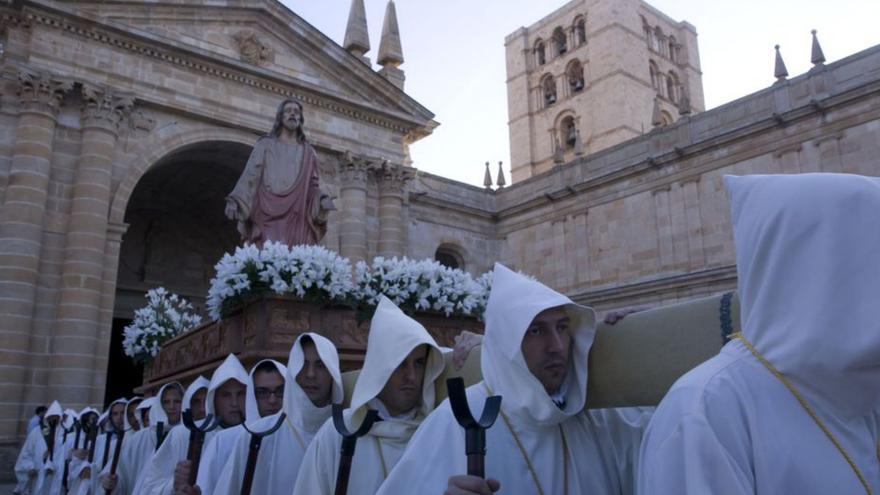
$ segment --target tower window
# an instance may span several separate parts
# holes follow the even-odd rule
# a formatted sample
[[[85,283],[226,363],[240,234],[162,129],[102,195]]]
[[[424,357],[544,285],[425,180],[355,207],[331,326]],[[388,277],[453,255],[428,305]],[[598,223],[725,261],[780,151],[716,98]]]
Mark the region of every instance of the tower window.
[[[567,42],[567,38],[562,28],[557,27],[554,31],[553,35],[553,39],[555,44],[556,50],[557,55],[561,55],[567,52],[568,48]]]
[[[578,45],[582,45],[586,43],[586,31],[585,18],[579,17],[575,22],[575,32],[576,38]]]
[[[676,74],[672,71],[670,71],[667,76],[666,81],[667,92],[667,96],[671,101],[676,102],[678,101],[677,95],[678,89],[678,78]]]
[[[582,91],[585,86],[583,65],[578,60],[574,60],[569,66],[567,70],[568,80],[572,93],[576,93]]]
[[[556,82],[553,76],[548,74],[542,80],[542,88],[545,105],[549,106],[557,102],[557,95]]]
[[[538,65],[543,65],[546,63],[546,59],[545,44],[539,40],[536,44],[534,49],[536,58]]]
[[[438,247],[435,253],[435,260],[442,265],[454,269],[464,269],[465,265],[463,256],[459,252],[459,250],[449,245],[444,244]]]
[[[573,117],[569,116],[562,120],[560,128],[561,140],[564,144],[564,148],[567,150],[572,149],[575,147],[577,140],[577,131],[575,122]]]

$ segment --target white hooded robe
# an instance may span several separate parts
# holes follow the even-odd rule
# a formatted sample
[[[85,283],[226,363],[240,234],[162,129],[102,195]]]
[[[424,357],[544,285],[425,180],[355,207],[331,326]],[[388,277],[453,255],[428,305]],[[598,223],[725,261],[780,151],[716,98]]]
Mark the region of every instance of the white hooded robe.
[[[296,382],[296,378],[305,363],[301,340],[307,335],[314,343],[321,360],[333,379],[331,403],[340,403],[343,399],[342,382],[337,351],[333,343],[323,336],[313,333],[306,333],[299,336],[292,347],[288,361],[283,410],[287,416],[281,427],[273,434],[263,438],[255,467],[251,494],[283,494],[289,492],[295,482],[300,464],[307,448],[318,429],[331,417],[331,406],[316,407]],[[250,442],[250,434],[245,434],[238,437],[213,493],[215,495],[239,495],[244,478]],[[259,420],[248,426],[255,432],[267,431],[277,423],[279,413]]]
[[[596,331],[594,310],[575,304],[567,297],[527,277],[496,263],[493,274],[493,285],[485,314],[485,334],[481,351],[482,381],[466,389],[472,415],[478,419],[489,394],[502,396],[501,408],[509,423],[500,415],[486,434],[485,475],[501,482],[501,494],[579,495],[632,493],[631,475],[640,437],[649,415],[634,409],[585,411],[587,383],[588,357]],[[447,398],[419,428],[402,459],[378,492],[384,495],[407,493],[414,486],[424,487],[424,493],[443,493],[451,476],[467,474],[464,429],[456,422]],[[543,310],[563,306],[569,318],[572,335],[571,358],[565,385],[565,409],[558,407],[540,382],[529,370],[521,350],[522,340],[535,317]],[[521,452],[511,427],[522,446]]]
[[[44,421],[48,426],[48,419],[54,416],[60,418],[55,430],[53,462],[50,462],[46,455],[48,449],[42,428],[36,428],[30,431],[23,446],[14,468],[18,483],[15,489],[20,493],[28,495],[43,493],[51,493],[52,488],[57,484],[57,490],[60,491],[65,449],[63,438],[63,428],[60,420],[63,414],[61,406],[57,401],[53,401],[44,416]],[[31,469],[37,472],[32,478],[27,474]]]
[[[778,371],[788,378],[838,440],[862,472],[873,493],[880,493],[877,410],[880,405],[880,319],[876,318],[880,291],[880,179],[840,174],[805,174],[801,175],[724,177],[731,197],[743,335]],[[740,340],[732,340],[715,356],[681,377],[661,402],[644,438],[639,486],[642,494],[791,494],[806,495],[867,493],[852,468],[782,382],[758,361]]]
[[[353,432],[361,423],[369,408],[378,409],[382,420],[374,424],[369,433],[358,439],[352,463],[347,495],[373,495],[397,463],[416,428],[434,409],[435,396],[434,381],[442,373],[444,365],[442,351],[422,325],[407,316],[388,299],[380,295],[380,300],[371,323],[364,364],[354,389],[350,408],[345,410],[344,415],[348,429]],[[302,461],[293,493],[297,495],[330,495],[334,493],[342,440],[330,418],[319,430],[309,446]],[[399,417],[389,417],[377,397],[394,371],[416,347],[424,344],[430,348],[424,376],[421,403],[412,411]]]
[[[186,459],[189,441],[190,431],[184,426],[172,429],[162,445],[152,456],[147,464],[135,490],[133,495],[171,495],[173,491],[173,475],[178,463]],[[206,415],[215,415],[214,398],[217,389],[230,380],[235,380],[246,386],[248,382],[248,374],[234,354],[230,354],[217,369],[212,376],[206,397]],[[205,434],[203,448],[209,444],[213,436],[222,431],[219,427]]]
[[[242,426],[238,425],[220,432],[212,438],[211,442],[206,443],[201,458],[197,484],[201,490],[202,495],[211,495],[231,454],[233,448],[239,438],[249,436]],[[255,372],[259,366],[265,362],[273,364],[286,382],[287,370],[285,366],[275,360],[267,359],[256,363],[252,368],[249,374],[246,392],[246,423],[251,424],[257,422],[261,417],[258,406],[253,379]]]

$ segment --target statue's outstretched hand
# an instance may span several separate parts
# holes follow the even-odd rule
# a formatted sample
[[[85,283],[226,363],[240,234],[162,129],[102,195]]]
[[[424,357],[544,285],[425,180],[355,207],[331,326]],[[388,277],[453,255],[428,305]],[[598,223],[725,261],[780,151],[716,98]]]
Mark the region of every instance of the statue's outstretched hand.
[[[238,209],[237,205],[233,199],[227,199],[225,209],[225,216],[232,220],[238,220]]]

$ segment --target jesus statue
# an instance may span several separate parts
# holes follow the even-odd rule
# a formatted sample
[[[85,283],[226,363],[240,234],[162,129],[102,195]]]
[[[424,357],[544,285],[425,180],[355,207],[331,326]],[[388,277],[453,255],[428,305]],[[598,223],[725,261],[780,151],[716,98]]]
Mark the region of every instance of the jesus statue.
[[[303,129],[304,120],[302,104],[295,100],[285,100],[279,105],[272,131],[257,141],[242,174],[233,190],[226,199],[225,215],[236,222],[243,240],[260,246],[267,241],[281,242],[290,246],[302,244],[318,244],[326,232],[328,212],[335,209],[331,198],[320,189],[317,157],[313,147],[306,139]]]

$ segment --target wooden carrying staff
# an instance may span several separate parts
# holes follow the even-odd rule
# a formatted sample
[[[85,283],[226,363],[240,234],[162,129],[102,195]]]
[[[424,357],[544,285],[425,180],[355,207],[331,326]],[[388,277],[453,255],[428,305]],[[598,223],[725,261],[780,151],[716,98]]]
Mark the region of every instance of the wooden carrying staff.
[[[334,495],[346,495],[351,468],[352,461],[355,450],[357,439],[367,434],[378,419],[378,411],[369,408],[363,421],[358,429],[354,432],[350,432],[345,424],[343,413],[344,407],[340,404],[333,404],[332,409],[333,424],[338,433],[342,436],[342,442],[340,452],[341,456],[335,486]]]
[[[486,451],[486,439],[485,432],[493,425],[499,414],[502,398],[501,396],[492,396],[487,398],[479,421],[475,420],[471,412],[465,389],[464,379],[458,377],[447,379],[447,387],[450,406],[457,421],[465,430],[467,463],[468,475],[485,478],[484,462]]]
[[[207,415],[202,423],[200,428],[194,421],[190,410],[183,411],[183,421],[184,425],[190,432],[187,454],[187,459],[191,464],[188,482],[189,486],[195,486],[197,478],[202,450],[204,445],[205,435],[219,426],[219,421],[212,415]]]
[[[263,438],[274,434],[282,425],[286,418],[286,413],[282,412],[274,426],[263,432],[253,432],[247,428],[246,423],[242,423],[243,428],[251,435],[249,445],[248,457],[243,480],[240,495],[250,495],[257,461]]]
[[[117,442],[115,446],[113,459],[109,475],[115,476],[118,466],[122,444],[125,436],[125,430],[117,428],[111,421],[111,425],[114,431],[117,436]],[[105,495],[110,495],[113,491],[105,489]],[[106,461],[106,455],[105,457],[105,463]]]

